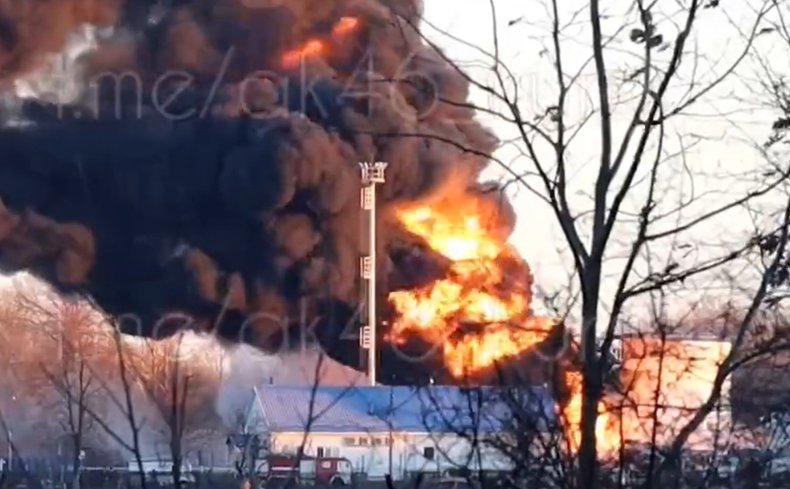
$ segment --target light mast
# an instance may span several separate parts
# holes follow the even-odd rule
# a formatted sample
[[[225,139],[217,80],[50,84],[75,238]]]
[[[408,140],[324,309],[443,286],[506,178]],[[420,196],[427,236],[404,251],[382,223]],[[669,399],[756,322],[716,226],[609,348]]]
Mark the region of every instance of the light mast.
[[[367,298],[367,312],[360,334],[360,347],[367,350],[367,368],[370,385],[375,386],[377,382],[377,323],[376,300],[376,275],[377,263],[376,252],[377,248],[376,203],[376,186],[385,183],[385,171],[388,165],[384,162],[360,162],[362,184],[360,204],[363,212],[363,222],[366,214],[368,229],[367,235],[368,241],[368,254],[361,257],[360,272],[362,280],[366,282]]]

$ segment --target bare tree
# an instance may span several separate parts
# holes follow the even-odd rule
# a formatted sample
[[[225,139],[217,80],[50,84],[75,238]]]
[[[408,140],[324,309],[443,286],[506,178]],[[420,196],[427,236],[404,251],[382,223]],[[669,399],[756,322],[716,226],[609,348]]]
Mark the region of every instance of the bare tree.
[[[58,351],[57,358],[53,361],[40,363],[44,374],[61,397],[58,410],[62,414],[60,423],[71,443],[71,488],[76,489],[80,488],[80,481],[85,439],[94,427],[94,417],[88,414],[89,409],[96,413],[103,413],[103,407],[100,402],[103,398],[101,384],[94,379],[94,374],[104,362],[100,355],[107,352],[107,344],[99,344],[108,338],[96,314],[84,304],[64,301],[58,304],[53,316],[45,318],[45,323],[52,327],[49,333],[57,346]]]
[[[426,23],[421,32],[434,32],[476,53],[484,66],[469,72],[456,62],[456,73],[487,99],[487,104],[441,98],[440,103],[480,110],[508,141],[501,154],[491,155],[508,181],[521,188],[551,214],[563,238],[581,296],[580,305],[566,301],[573,309],[567,316],[581,325],[580,367],[582,390],[577,485],[586,489],[597,486],[600,457],[597,430],[599,416],[604,410],[608,379],[614,366],[609,355],[625,316],[650,304],[656,293],[677,304],[704,295],[714,297],[723,290],[717,286],[739,273],[740,286],[730,289],[745,312],[732,333],[732,348],[717,374],[709,397],[678,431],[660,468],[676,464],[689,437],[717,407],[724,383],[737,368],[779,347],[746,348],[744,340],[754,331],[757,314],[776,299],[777,279],[785,266],[788,213],[787,187],[790,166],[755,140],[745,142],[753,156],[751,164],[739,171],[723,172],[693,159],[695,147],[725,147],[720,137],[737,124],[725,94],[735,90],[761,37],[767,35],[766,23],[786,8],[784,2],[757,0],[734,5],[748,20],[729,21],[727,6],[701,0],[680,3],[636,0],[614,5],[592,0],[583,5],[547,0],[541,6],[515,19],[500,19],[496,2],[489,1],[493,33],[492,48],[487,51]],[[507,45],[500,39],[517,29],[529,29],[529,39],[538,39],[539,65],[551,80],[551,97],[541,93],[535,108],[529,105],[530,88],[506,60]],[[733,31],[738,47],[708,44],[700,29],[715,26]],[[709,136],[690,128],[690,120],[708,112],[724,127]],[[735,220],[743,223],[739,230],[712,244],[706,229],[724,229]],[[583,53],[575,44],[585,36]],[[729,185],[713,184],[720,179],[728,179]],[[433,137],[425,133],[398,136]]]
[[[144,394],[154,406],[164,425],[166,443],[172,464],[171,473],[175,487],[180,488],[183,482],[184,452],[183,443],[188,424],[188,400],[194,379],[192,374],[182,360],[183,332],[174,337],[160,342],[146,341],[145,346],[137,353],[134,368],[134,374]]]
[[[14,371],[23,375],[16,383],[25,389],[35,391],[35,404],[48,406],[59,415],[55,417],[70,441],[72,460],[72,485],[78,486],[86,435],[104,434],[136,459],[141,479],[142,489],[146,487],[142,463],[140,432],[144,420],[140,419],[135,405],[134,388],[129,372],[130,356],[120,332],[111,326],[111,322],[88,303],[59,297],[40,285],[34,284],[9,296],[18,330],[5,325],[4,334],[11,335],[17,366]],[[114,422],[116,411],[129,426]]]
[[[426,431],[430,433],[441,456],[460,474],[469,479],[479,482],[482,487],[532,487],[568,487],[570,468],[566,455],[565,440],[557,424],[558,418],[553,406],[545,404],[550,395],[545,387],[522,387],[515,388],[479,387],[459,389],[458,395],[448,395],[446,391],[433,392],[430,388],[420,390],[419,399],[424,406],[423,419]],[[457,443],[463,444],[467,449],[458,452]],[[450,453],[445,447],[453,448],[455,453]]]
[[[216,429],[220,420],[214,409],[214,401],[222,376],[221,354],[218,360],[209,362],[197,361],[195,351],[186,343],[187,333],[182,332],[164,340],[145,340],[134,354],[133,374],[141,393],[153,407],[161,426],[165,443],[173,465],[172,470],[173,483],[179,488],[184,478],[183,469],[191,448],[201,443]]]
[[[94,370],[93,375],[102,388],[101,393],[109,404],[106,412],[98,412],[89,405],[82,405],[84,410],[105,435],[130,454],[136,466],[139,479],[140,489],[146,489],[148,483],[144,467],[141,433],[146,420],[140,413],[140,407],[135,397],[135,387],[133,371],[134,359],[120,332],[120,328],[108,326],[107,332],[110,341],[108,366],[111,373],[108,377],[103,375]],[[120,427],[112,422],[108,416],[109,411],[114,409],[119,413],[124,422]],[[106,318],[108,325],[115,323]]]

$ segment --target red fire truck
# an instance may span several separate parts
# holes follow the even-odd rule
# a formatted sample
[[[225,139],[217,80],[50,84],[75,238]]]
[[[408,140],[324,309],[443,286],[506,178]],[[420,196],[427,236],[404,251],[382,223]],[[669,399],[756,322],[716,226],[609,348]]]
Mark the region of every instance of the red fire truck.
[[[292,455],[270,455],[266,461],[266,468],[263,475],[266,480],[272,483],[292,481],[299,484],[306,483],[337,487],[351,485],[352,467],[349,459],[338,457],[315,457],[305,456],[299,457]]]

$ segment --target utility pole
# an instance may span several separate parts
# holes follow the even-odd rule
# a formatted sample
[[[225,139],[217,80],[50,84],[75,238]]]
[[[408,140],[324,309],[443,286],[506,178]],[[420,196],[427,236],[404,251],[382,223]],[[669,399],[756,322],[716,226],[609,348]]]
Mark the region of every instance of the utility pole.
[[[377,324],[376,301],[376,272],[377,264],[376,251],[377,247],[376,224],[376,185],[385,183],[385,171],[388,165],[384,162],[360,162],[362,184],[360,205],[363,212],[367,215],[368,227],[368,254],[362,257],[360,267],[361,278],[366,281],[367,289],[367,308],[366,323],[362,327],[360,338],[360,347],[367,350],[367,368],[370,385],[375,387],[377,378]]]

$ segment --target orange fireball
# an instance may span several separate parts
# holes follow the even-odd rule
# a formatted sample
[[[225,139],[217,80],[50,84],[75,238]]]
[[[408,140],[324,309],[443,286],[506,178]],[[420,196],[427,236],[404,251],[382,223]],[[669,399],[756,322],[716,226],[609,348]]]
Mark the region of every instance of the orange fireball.
[[[313,57],[319,57],[324,55],[326,47],[323,41],[316,39],[314,39],[309,41],[300,48],[290,51],[284,54],[282,59],[283,65],[286,69],[292,69],[298,67],[305,59]]]
[[[545,340],[552,327],[552,321],[533,317],[531,313],[528,291],[503,285],[507,273],[500,260],[515,253],[507,243],[497,237],[493,229],[494,219],[483,212],[481,206],[469,202],[461,206],[425,206],[401,210],[397,215],[404,227],[413,234],[422,238],[434,250],[452,261],[446,277],[418,289],[392,292],[388,299],[397,312],[390,336],[395,342],[404,342],[409,335],[414,334],[433,344],[440,346],[450,374],[460,378],[493,367],[502,359],[516,356]],[[473,332],[462,333],[459,328],[472,324],[481,326]]]
[[[582,373],[574,371],[566,371],[564,375],[564,384],[569,393],[569,398],[559,411],[564,425],[568,444],[574,453],[580,447],[582,435],[581,430],[583,394]],[[598,404],[598,417],[596,421],[596,444],[599,452],[605,455],[614,455],[621,446],[621,438],[619,421],[603,401]]]
[[[282,59],[283,68],[288,69],[295,69],[307,59],[324,57],[328,54],[329,48],[329,43],[332,39],[311,38],[302,45],[283,54]],[[360,25],[360,21],[355,17],[346,16],[341,18],[334,26],[332,30],[332,38],[340,42],[343,38],[356,31]]]
[[[333,28],[332,35],[335,37],[341,37],[353,33],[358,28],[360,23],[358,18],[354,17],[347,16],[341,18],[335,25]]]

